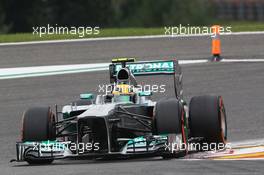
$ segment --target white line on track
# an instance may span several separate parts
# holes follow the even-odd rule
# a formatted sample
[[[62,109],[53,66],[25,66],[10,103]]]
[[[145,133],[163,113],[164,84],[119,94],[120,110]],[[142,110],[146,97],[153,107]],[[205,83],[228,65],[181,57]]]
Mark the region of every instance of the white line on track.
[[[101,71],[108,70],[109,66],[110,63],[98,63],[96,64],[84,64],[62,65],[56,65],[44,66],[28,67],[6,68],[1,68],[0,71],[0,80],[3,79],[11,79],[18,78],[33,77],[44,76],[55,75],[66,74],[79,73],[88,72]],[[264,59],[223,59],[221,62],[233,63],[231,62],[237,63],[241,62],[242,63],[263,62],[264,64]],[[179,64],[183,65],[190,64],[200,64],[209,62],[209,61],[205,59],[200,59],[202,60],[179,60]]]
[[[233,63],[238,62],[243,63],[243,62],[247,63],[252,62],[264,62],[264,59],[224,59],[220,61],[223,62],[235,62]]]
[[[12,79],[16,78],[35,77],[40,76],[57,75],[64,74],[77,73],[88,72],[99,71],[108,70],[109,66],[110,63],[99,63],[97,64],[84,64],[64,65],[57,65],[44,66],[28,67],[8,68],[4,68],[0,69],[0,80],[3,79]],[[207,60],[179,60],[179,64],[194,64],[205,63],[209,61]]]
[[[129,36],[111,37],[107,37],[91,38],[75,39],[57,40],[38,41],[20,42],[1,43],[0,42],[0,46],[4,46],[21,45],[43,44],[60,43],[82,42],[93,41],[98,41],[117,40],[138,39],[142,39],[161,38],[171,38],[188,37],[192,37],[211,36],[208,34],[186,34],[182,35],[155,35],[137,36]],[[264,34],[264,31],[257,31],[253,32],[240,32],[224,33],[220,35],[253,35]]]
[[[76,73],[87,72],[98,71],[107,70],[109,65],[109,63],[99,63],[97,64],[79,64],[71,65],[47,66],[28,67],[10,68],[6,68],[0,69],[0,79],[11,79],[15,78],[34,77],[42,76],[55,75],[65,74]]]

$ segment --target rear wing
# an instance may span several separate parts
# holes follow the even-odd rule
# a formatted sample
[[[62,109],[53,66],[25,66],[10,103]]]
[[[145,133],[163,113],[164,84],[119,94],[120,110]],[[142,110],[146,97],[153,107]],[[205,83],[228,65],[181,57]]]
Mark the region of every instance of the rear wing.
[[[135,62],[134,63],[135,59],[125,59],[121,58],[123,59],[114,59],[116,60],[111,62],[113,63],[109,65],[110,77],[110,83],[112,83],[116,82],[116,76],[119,70],[123,68],[123,67],[127,67],[131,72],[134,76],[138,76],[157,75],[173,75],[174,77],[174,81],[175,93],[176,97],[182,98],[182,74],[180,65],[179,65],[177,60],[167,60],[147,61]]]

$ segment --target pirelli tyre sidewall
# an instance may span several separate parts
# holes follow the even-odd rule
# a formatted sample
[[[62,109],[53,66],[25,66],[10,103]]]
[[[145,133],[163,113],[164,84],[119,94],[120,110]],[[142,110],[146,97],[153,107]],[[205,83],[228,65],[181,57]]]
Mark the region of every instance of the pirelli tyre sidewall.
[[[203,137],[206,142],[209,143],[222,143],[226,144],[227,136],[227,126],[225,109],[223,101],[223,98],[220,96],[206,95],[204,96],[197,96],[192,98],[190,102],[189,109],[189,119],[190,133],[192,137]]]

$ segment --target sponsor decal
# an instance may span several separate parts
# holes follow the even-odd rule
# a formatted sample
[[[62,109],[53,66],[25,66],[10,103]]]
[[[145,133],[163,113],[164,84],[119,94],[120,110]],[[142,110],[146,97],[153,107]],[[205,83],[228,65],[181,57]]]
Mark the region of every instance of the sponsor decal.
[[[133,74],[148,73],[159,73],[166,72],[173,73],[174,71],[174,62],[172,61],[162,61],[158,62],[154,62],[138,63],[133,63],[127,64],[127,66]],[[115,66],[115,72],[117,72],[123,67],[119,64]]]

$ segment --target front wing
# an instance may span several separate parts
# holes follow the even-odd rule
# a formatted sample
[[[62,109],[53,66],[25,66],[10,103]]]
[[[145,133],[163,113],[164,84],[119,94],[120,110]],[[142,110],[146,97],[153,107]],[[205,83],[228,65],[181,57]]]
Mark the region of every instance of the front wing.
[[[75,159],[84,158],[88,159],[103,158],[108,158],[106,157],[112,158],[116,157],[117,158],[128,157],[126,158],[135,157],[145,157],[160,156],[173,153],[176,154],[184,151],[180,149],[181,139],[181,135],[172,134],[168,134],[169,135],[143,136],[132,139],[127,140],[127,143],[121,148],[119,152],[112,152],[108,150],[107,152],[96,152],[98,151],[82,152],[79,147],[75,152],[68,147],[73,143],[71,142],[53,141],[31,142],[17,142],[16,147],[17,157],[15,161],[22,162],[20,161],[47,159],[60,159],[71,158]]]

